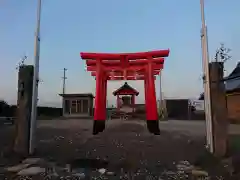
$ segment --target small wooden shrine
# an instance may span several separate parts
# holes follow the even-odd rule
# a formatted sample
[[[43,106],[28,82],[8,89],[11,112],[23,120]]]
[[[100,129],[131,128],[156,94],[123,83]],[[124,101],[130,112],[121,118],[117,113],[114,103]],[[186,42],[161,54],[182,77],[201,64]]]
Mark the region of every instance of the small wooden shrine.
[[[132,110],[132,112],[134,112],[135,102],[135,97],[139,95],[139,92],[133,88],[126,82],[120,88],[113,92],[113,95],[116,96],[117,96],[117,103],[116,101],[117,106],[117,110],[119,110],[119,111],[123,108],[131,108]]]

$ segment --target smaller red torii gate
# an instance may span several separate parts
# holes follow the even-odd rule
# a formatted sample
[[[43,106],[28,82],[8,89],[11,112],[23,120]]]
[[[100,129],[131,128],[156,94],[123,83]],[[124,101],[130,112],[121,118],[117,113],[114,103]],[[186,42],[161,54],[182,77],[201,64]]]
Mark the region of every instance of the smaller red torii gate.
[[[157,51],[152,51],[136,53],[88,53],[84,52],[80,53],[81,58],[86,61],[87,71],[91,71],[91,75],[96,77],[96,89],[95,102],[94,117],[93,134],[97,134],[105,129],[106,111],[107,80],[144,80],[145,92],[145,100],[146,112],[147,126],[149,131],[154,134],[160,134],[158,122],[158,117],[156,97],[155,86],[155,76],[158,75],[163,67],[164,61],[164,57],[169,57],[169,50],[159,50]]]

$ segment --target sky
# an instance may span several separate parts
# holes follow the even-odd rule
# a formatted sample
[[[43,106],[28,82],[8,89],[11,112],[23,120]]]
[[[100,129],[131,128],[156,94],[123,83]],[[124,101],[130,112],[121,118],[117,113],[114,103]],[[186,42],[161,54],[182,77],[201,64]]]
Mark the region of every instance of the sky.
[[[61,99],[58,94],[62,91],[62,84],[63,68],[67,68],[66,93],[85,93],[90,92],[95,94],[95,81],[84,68],[85,64],[78,53],[82,52],[137,52],[164,49],[170,49],[170,56],[166,58],[162,78],[163,93],[165,98],[198,98],[199,94],[203,91],[201,78],[202,71],[200,31],[201,25],[199,0],[83,0],[42,0],[41,33],[40,68],[39,104],[47,106],[61,106]],[[0,0],[0,83],[0,98],[12,104],[16,104],[17,90],[17,66],[23,56],[27,55],[26,64],[33,64],[34,58],[34,36],[36,24],[37,0]],[[226,63],[226,73],[230,73],[240,58],[240,26],[238,17],[240,17],[240,1],[236,0],[229,1],[225,0],[205,0],[205,12],[208,29],[209,50],[210,58],[213,59],[217,48],[220,47],[220,43],[225,43],[225,46],[232,49],[231,55],[232,59]],[[115,104],[115,98],[111,93],[125,83],[122,81],[108,81],[108,104]],[[137,103],[144,103],[144,87],[142,81],[130,81],[129,84],[140,92]],[[156,81],[156,88],[157,98],[159,98],[159,76]]]

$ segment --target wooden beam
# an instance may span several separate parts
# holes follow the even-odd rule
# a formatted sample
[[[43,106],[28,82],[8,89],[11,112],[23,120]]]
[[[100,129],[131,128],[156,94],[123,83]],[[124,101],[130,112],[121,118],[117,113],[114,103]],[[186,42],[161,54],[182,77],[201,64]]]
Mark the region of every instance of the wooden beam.
[[[104,66],[102,67],[101,67],[103,71],[111,71],[109,72],[114,71],[123,71],[123,68],[120,66]],[[134,65],[136,66],[130,66],[126,68],[124,68],[128,71],[138,71],[145,70],[146,67],[144,66],[138,65]],[[154,70],[159,70],[163,69],[163,64],[155,64],[153,67]],[[97,71],[97,70],[96,66],[87,66],[87,71]]]
[[[82,59],[87,60],[92,59],[113,60],[119,60],[123,57],[125,56],[128,60],[145,59],[148,57],[156,58],[161,57],[168,57],[170,52],[169,49],[167,50],[160,50],[144,52],[130,53],[95,53],[81,52],[80,55]]]
[[[114,78],[108,77],[107,80],[114,80],[112,81],[116,80],[143,80],[146,78],[144,77],[135,77],[137,78],[133,77],[128,77],[125,79],[123,78],[125,77],[112,77]],[[156,78],[154,75],[154,80],[156,80]]]
[[[145,74],[145,72],[144,71],[136,72],[132,71],[128,71],[127,74],[127,76],[131,76],[135,77],[136,76],[144,76]],[[108,77],[109,76],[124,76],[124,73],[119,71],[115,72],[108,72],[106,73]],[[158,70],[159,71],[154,71],[154,75],[159,75],[160,71]],[[91,72],[92,77],[93,76],[96,76],[96,72],[94,71],[95,72]]]
[[[121,66],[122,64],[123,63],[119,60],[118,62],[117,60],[115,61],[105,60],[101,62],[102,65],[109,66]],[[145,65],[149,62],[148,61],[147,59],[138,59],[140,60],[129,61],[129,65]],[[164,58],[155,58],[157,59],[152,59],[151,61],[156,64],[163,64],[164,62]],[[95,60],[86,60],[87,67],[88,66],[96,66],[97,61]]]

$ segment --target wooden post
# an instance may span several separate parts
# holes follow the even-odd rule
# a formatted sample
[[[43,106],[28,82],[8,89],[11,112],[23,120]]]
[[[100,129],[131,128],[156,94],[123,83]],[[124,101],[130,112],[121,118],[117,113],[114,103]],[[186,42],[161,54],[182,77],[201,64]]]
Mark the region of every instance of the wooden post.
[[[18,154],[23,155],[25,156],[29,154],[29,148],[30,128],[31,109],[32,101],[33,77],[33,74],[34,68],[32,65],[23,65],[19,67],[18,80],[18,90],[17,111],[17,117],[15,123],[15,131],[14,146],[13,150]]]
[[[210,82],[211,103],[213,122],[212,126],[213,138],[213,149],[214,153],[217,157],[221,157],[225,156],[227,151],[228,135],[228,125],[229,125],[227,113],[227,107],[225,90],[225,86],[223,82],[221,81],[223,78],[223,67],[224,67],[222,62],[213,62],[209,64]]]
[[[120,98],[118,94],[117,97],[117,103],[116,101],[117,107],[118,112],[120,109]]]
[[[136,111],[135,110],[135,95],[131,95],[131,102],[132,112]]]

